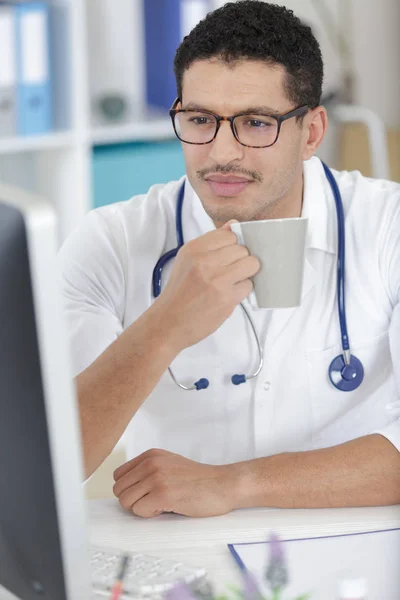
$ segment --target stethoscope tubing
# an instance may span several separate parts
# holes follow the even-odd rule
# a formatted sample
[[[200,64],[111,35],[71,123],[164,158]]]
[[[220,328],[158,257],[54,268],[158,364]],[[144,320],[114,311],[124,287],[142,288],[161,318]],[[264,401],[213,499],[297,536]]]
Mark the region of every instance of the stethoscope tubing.
[[[325,163],[322,162],[323,167],[327,178],[330,184],[333,194],[336,206],[338,230],[338,251],[337,274],[338,313],[341,332],[343,354],[350,350],[349,339],[347,328],[345,302],[345,230],[343,205],[337,183],[332,173]]]
[[[341,336],[342,354],[333,359],[329,368],[329,377],[333,385],[341,391],[353,391],[363,382],[364,372],[362,364],[350,351],[350,345],[347,327],[345,300],[345,228],[343,204],[339,188],[333,174],[325,163],[321,161],[335,200],[337,219],[338,243],[337,278],[338,313]],[[177,242],[177,247],[164,254],[157,262],[153,272],[152,283],[153,298],[160,296],[162,285],[162,272],[166,264],[175,257],[180,249],[184,244],[182,217],[185,186],[185,181],[180,188],[178,195],[175,219]],[[252,375],[236,374],[230,379],[234,385],[238,385],[258,376],[262,369],[264,361],[263,352],[259,338],[251,316],[242,302],[241,307],[251,326],[256,342],[259,359],[257,368]],[[191,386],[185,386],[178,381],[169,366],[169,373],[178,387],[185,390],[204,389],[208,387],[209,381],[205,378],[200,379]]]

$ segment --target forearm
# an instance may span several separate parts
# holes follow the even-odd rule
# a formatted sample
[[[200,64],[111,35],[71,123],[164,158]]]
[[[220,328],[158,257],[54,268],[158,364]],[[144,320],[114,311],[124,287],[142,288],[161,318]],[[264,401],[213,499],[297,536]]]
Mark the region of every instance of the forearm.
[[[154,388],[162,375],[175,357],[177,353],[169,342],[167,326],[160,313],[153,305],[112,344],[84,371],[76,379],[77,387],[86,478],[93,473],[113,449],[131,419]]]
[[[363,437],[329,448],[304,452],[285,453],[232,465],[232,469],[236,474],[235,480],[238,484],[234,492],[238,498],[238,508],[254,506],[263,506],[287,508],[301,508],[392,505],[400,503],[400,453],[387,439],[377,434]]]

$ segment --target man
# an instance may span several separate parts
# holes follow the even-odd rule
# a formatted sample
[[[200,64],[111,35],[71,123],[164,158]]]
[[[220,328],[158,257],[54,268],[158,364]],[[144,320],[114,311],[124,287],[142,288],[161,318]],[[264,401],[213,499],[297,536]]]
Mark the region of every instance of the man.
[[[91,476],[125,431],[131,460],[116,470],[114,492],[124,508],[147,518],[167,510],[192,516],[211,516],[248,506],[321,507],[392,504],[400,502],[400,185],[366,179],[358,173],[334,173],[344,204],[346,236],[346,313],[352,352],[362,361],[365,373],[361,386],[345,393],[333,386],[327,373],[332,359],[342,353],[336,289],[338,233],[334,198],[320,161],[314,156],[327,129],[327,114],[320,104],[323,70],[320,49],[309,28],[283,7],[253,0],[226,4],[199,23],[176,51],[175,66],[178,94],[172,113],[175,130],[182,141],[187,175],[181,181],[152,187],[147,195],[92,211],[64,245],[60,255],[78,391],[86,471]],[[308,216],[309,220],[302,305],[293,309],[253,311],[246,300],[259,265],[230,230],[230,221]],[[175,222],[178,195],[185,183],[182,217],[185,244],[162,274],[162,292],[155,300],[152,296],[152,272],[160,256],[177,246]],[[232,373],[253,372],[257,365],[257,345],[238,303],[246,303],[265,353],[265,363],[259,375],[240,386],[231,385]],[[210,386],[200,391],[184,390],[200,377],[208,377]],[[166,372],[171,363],[176,383]]]

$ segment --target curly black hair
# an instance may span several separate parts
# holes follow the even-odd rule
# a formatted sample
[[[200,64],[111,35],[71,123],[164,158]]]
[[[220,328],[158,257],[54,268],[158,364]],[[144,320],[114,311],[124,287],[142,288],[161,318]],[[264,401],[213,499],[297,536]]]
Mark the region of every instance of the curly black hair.
[[[234,63],[243,59],[258,60],[271,64],[281,64],[286,70],[285,89],[288,99],[298,106],[307,105],[312,109],[320,104],[323,78],[323,62],[320,47],[312,32],[311,28],[300,21],[293,12],[280,5],[268,3],[261,0],[239,0],[235,2],[230,2],[210,13],[186,36],[178,48],[175,56],[174,65],[178,97],[182,98],[182,83],[184,71],[195,61],[217,57],[228,63]]]

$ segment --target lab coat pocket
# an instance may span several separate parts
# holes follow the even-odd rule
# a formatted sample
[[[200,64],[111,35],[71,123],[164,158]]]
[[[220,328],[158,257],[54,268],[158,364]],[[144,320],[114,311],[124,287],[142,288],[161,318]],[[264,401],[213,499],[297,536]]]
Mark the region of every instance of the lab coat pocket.
[[[397,396],[393,372],[389,341],[389,334],[387,330],[378,336],[352,344],[351,351],[362,363],[364,368],[364,379],[358,388],[349,392],[340,391],[334,387],[329,378],[329,367],[333,359],[343,352],[340,344],[326,349],[306,352],[312,419],[312,447],[317,448],[335,445],[365,435],[379,428],[385,427],[391,420],[390,413],[387,409],[387,404],[393,401]]]

